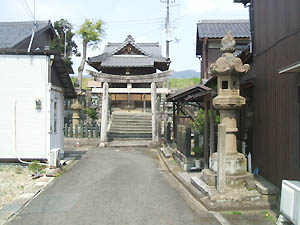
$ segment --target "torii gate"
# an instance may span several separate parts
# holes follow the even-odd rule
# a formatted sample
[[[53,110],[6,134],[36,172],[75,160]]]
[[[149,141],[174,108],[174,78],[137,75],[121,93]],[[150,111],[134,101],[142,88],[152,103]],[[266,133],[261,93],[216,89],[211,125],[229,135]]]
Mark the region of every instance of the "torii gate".
[[[156,73],[144,75],[134,75],[130,76],[126,75],[116,75],[99,72],[96,72],[87,70],[87,72],[97,80],[103,84],[102,88],[93,88],[92,91],[94,93],[102,93],[102,100],[101,131],[100,142],[99,146],[103,147],[108,145],[107,132],[107,127],[108,119],[107,115],[108,111],[108,99],[109,93],[124,93],[128,94],[128,100],[131,93],[136,93],[151,94],[151,102],[152,124],[152,140],[153,144],[158,143],[158,134],[157,111],[157,94],[169,94],[169,88],[157,88],[156,82],[163,82],[167,81],[169,75],[173,73],[172,70]],[[132,88],[132,83],[151,83],[151,88]],[[128,88],[109,88],[109,83],[126,83]]]

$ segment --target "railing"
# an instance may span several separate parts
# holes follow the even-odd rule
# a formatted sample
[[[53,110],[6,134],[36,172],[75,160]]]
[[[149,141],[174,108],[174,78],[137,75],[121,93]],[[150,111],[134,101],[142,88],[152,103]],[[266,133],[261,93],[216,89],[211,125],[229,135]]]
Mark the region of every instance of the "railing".
[[[64,135],[65,137],[74,138],[99,138],[100,136],[100,126],[97,124],[92,124],[81,121],[80,122],[78,126],[77,123],[74,127],[73,124],[65,124],[64,131]]]

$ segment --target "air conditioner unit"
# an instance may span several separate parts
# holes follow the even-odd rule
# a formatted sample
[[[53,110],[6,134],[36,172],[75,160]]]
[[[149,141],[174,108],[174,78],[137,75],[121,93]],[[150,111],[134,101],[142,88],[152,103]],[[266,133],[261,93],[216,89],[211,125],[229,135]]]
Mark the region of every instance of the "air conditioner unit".
[[[280,212],[289,220],[295,225],[300,225],[300,182],[298,181],[293,181],[283,180],[282,182],[281,201],[280,208]]]
[[[52,168],[57,168],[59,166],[60,162],[60,148],[54,148],[50,150],[50,154],[49,167]]]

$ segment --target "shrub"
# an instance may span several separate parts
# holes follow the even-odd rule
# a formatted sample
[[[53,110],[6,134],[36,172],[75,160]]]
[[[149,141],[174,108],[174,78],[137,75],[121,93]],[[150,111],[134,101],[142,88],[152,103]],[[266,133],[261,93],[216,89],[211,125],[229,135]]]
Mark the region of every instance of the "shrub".
[[[194,122],[191,123],[191,125],[194,130],[198,130],[201,135],[205,134],[204,133],[205,119],[205,111],[202,109],[201,108],[198,112]],[[220,122],[220,117],[215,110],[215,126],[217,126]]]
[[[193,150],[196,159],[199,159],[204,157],[204,152],[202,148],[198,146],[194,146],[196,147],[193,147],[192,152]]]
[[[33,172],[34,173],[40,173],[47,167],[44,165],[40,164],[40,162],[36,160],[32,161],[29,165],[29,170]]]

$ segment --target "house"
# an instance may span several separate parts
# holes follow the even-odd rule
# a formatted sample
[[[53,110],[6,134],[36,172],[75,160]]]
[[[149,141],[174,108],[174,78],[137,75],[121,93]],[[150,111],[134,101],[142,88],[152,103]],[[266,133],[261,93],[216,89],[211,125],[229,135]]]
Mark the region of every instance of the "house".
[[[0,22],[0,82],[3,86],[0,90],[1,102],[0,135],[1,139],[0,144],[0,161],[32,160],[34,159],[38,160],[49,161],[50,154],[50,150],[57,148],[63,150],[64,146],[63,137],[63,122],[64,98],[72,98],[76,96],[74,88],[68,74],[73,72],[71,68],[67,66],[62,58],[54,52],[49,50],[49,41],[56,35],[50,22],[6,22],[4,23]]]
[[[242,51],[247,48],[250,40],[250,29],[249,20],[202,20],[197,23],[196,51],[196,57],[198,57],[201,62],[200,72],[201,80],[205,81],[209,79],[208,72],[209,65],[215,62],[221,55],[220,49],[221,47],[221,40],[224,36],[228,30],[229,30],[236,41],[236,50],[235,54],[238,55]]]
[[[300,87],[300,4],[299,0],[289,0],[288,2],[283,0],[264,1],[254,0],[236,0],[234,1],[249,6],[251,29],[251,59],[250,63],[251,69],[244,79],[244,82],[249,84],[242,89],[242,95],[247,98],[247,103],[245,116],[241,118],[241,125],[245,131],[242,135],[246,140],[248,147],[248,152],[251,152],[253,159],[253,167],[258,169],[258,173],[279,187],[283,179],[300,180]],[[249,136],[252,137],[249,141]]]

